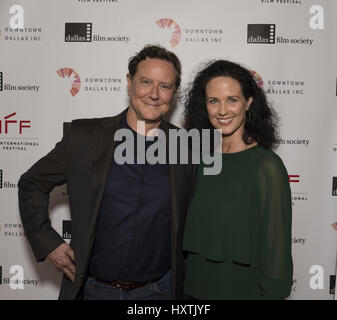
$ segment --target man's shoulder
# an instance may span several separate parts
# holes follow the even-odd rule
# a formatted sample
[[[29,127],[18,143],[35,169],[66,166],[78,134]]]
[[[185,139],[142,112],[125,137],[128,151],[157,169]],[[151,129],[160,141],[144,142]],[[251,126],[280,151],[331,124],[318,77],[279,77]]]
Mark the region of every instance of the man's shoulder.
[[[103,126],[107,126],[107,127],[119,124],[119,122],[123,114],[123,113],[127,111],[125,109],[124,111],[114,116],[107,117],[87,118],[83,118],[75,119],[71,121],[71,126],[74,127],[89,127],[101,125]]]
[[[87,126],[96,125],[101,123],[110,119],[112,119],[115,117],[104,117],[100,118],[82,118],[74,119],[69,123],[73,126],[76,127]]]
[[[65,128],[64,126],[65,131],[76,135],[79,134],[87,133],[92,134],[96,128],[100,128],[104,129],[105,128],[110,129],[117,128],[120,124],[120,120],[122,115],[124,111],[123,112],[114,116],[110,117],[85,118],[82,118],[74,119],[70,122],[65,123]]]

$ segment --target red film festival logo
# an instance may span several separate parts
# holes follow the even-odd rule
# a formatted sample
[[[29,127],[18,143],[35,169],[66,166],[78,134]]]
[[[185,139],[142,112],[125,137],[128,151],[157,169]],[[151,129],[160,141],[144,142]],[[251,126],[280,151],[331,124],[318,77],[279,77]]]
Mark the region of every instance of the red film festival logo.
[[[300,175],[289,175],[289,182],[292,183],[298,183],[300,182],[299,177],[300,179]]]
[[[173,31],[170,41],[170,43],[173,48],[179,44],[181,37],[181,31],[180,26],[173,20],[168,18],[164,18],[156,21],[156,23],[158,26],[158,27],[163,29],[166,28],[170,29],[171,27],[172,26],[174,30]]]
[[[79,75],[74,69],[65,67],[56,71],[57,74],[62,78],[67,78],[74,77],[73,82],[72,80],[71,88],[69,91],[73,97],[79,93],[81,86],[81,80]]]
[[[18,128],[19,134],[22,134],[22,130],[25,128],[31,128],[30,123],[32,123],[28,120],[14,120],[13,118],[16,114],[16,112],[13,113],[4,117],[4,120],[0,120],[0,134],[8,134],[10,124],[12,126],[15,124]],[[18,127],[17,125],[18,123]]]

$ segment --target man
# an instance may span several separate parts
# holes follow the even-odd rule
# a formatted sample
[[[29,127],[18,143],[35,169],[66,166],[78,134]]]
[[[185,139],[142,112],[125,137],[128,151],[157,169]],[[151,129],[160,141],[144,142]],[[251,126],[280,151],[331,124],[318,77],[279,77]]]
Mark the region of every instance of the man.
[[[118,142],[113,140],[117,129],[130,129],[134,137],[146,135],[151,129],[160,128],[165,132],[167,141],[169,128],[176,128],[162,119],[170,108],[174,95],[180,84],[181,70],[180,62],[174,54],[159,46],[147,46],[130,60],[127,81],[130,104],[128,108],[115,117],[97,119],[85,119],[73,121],[67,133],[52,151],[30,168],[19,180],[19,202],[20,212],[25,231],[37,261],[49,260],[59,271],[64,273],[59,299],[174,299],[183,297],[183,256],[181,242],[186,213],[191,196],[194,173],[191,165],[175,164],[117,164],[114,155]],[[72,223],[72,238],[70,244],[65,243],[59,234],[52,228],[48,213],[49,193],[55,186],[67,183]],[[145,121],[145,132],[138,132],[142,126],[137,126],[137,121]],[[135,149],[134,157],[143,150]],[[147,142],[146,148],[152,144]]]

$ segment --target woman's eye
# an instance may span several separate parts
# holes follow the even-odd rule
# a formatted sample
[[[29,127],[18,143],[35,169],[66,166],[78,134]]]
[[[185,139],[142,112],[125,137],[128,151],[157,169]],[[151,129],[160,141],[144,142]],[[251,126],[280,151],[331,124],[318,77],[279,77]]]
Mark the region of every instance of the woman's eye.
[[[217,103],[217,100],[216,99],[213,99],[209,100],[210,105],[211,104],[213,104]]]

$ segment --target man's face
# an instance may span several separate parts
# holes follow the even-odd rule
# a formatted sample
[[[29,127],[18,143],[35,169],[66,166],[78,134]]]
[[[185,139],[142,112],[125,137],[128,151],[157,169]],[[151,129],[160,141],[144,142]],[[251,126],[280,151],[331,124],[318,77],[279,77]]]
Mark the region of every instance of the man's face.
[[[130,109],[129,109],[132,125],[136,120],[141,120],[147,122],[157,122],[161,120],[163,116],[170,108],[175,90],[176,71],[172,63],[159,59],[147,58],[138,64],[136,73],[132,78],[130,74],[127,75],[128,90],[128,94],[130,98]]]

